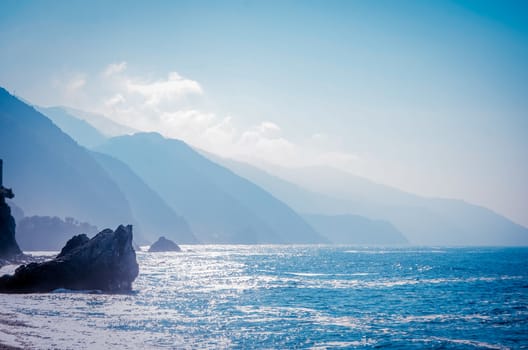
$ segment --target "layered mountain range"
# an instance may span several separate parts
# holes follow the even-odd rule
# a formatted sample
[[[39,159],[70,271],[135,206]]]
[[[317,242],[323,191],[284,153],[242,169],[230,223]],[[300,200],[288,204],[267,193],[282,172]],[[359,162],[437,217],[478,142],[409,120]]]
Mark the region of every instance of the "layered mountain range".
[[[62,107],[34,108],[0,88],[0,158],[4,160],[5,182],[17,192],[13,203],[22,208],[26,216],[68,217],[103,228],[129,223],[135,225],[139,242],[150,243],[162,235],[179,243],[306,243],[460,245],[528,245],[528,229],[490,210],[458,200],[421,197],[334,169],[318,167],[294,169],[266,165],[266,170],[244,163],[223,158],[194,149],[182,141],[167,138],[155,133],[138,133],[103,116]]]
[[[373,220],[388,222],[412,244],[419,245],[446,245],[455,246],[478,245],[496,246],[511,245],[528,245],[528,229],[486,208],[457,199],[429,198],[412,194],[336,169],[325,167],[317,167],[293,169],[270,166],[268,171],[237,161],[210,156],[220,163],[259,185],[301,213],[324,215],[328,219],[335,218],[334,225],[340,222],[349,227],[352,223],[343,221],[343,215],[354,215]]]

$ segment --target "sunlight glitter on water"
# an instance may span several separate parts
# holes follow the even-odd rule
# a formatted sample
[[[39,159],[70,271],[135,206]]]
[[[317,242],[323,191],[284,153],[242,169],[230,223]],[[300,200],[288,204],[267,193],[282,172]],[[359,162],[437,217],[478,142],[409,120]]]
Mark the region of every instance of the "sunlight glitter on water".
[[[351,247],[319,246],[222,246],[195,245],[183,247],[183,253],[153,253],[139,252],[140,274],[134,284],[134,293],[127,295],[105,295],[62,291],[58,293],[25,295],[0,295],[3,310],[0,314],[0,342],[27,348],[91,349],[96,348],[134,349],[151,348],[330,348],[349,347],[366,348],[376,346],[419,348],[434,346],[449,348],[516,348],[528,345],[524,335],[528,333],[528,297],[526,291],[528,284],[528,250],[486,249],[481,251],[445,248],[443,254],[437,254],[438,249],[392,249],[390,254],[350,254]],[[369,252],[368,248],[354,248],[358,251]]]

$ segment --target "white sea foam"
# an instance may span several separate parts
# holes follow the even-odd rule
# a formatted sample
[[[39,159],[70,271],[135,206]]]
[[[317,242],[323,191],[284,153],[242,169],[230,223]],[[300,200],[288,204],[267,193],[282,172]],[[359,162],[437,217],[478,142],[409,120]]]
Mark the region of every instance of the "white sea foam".
[[[398,250],[400,249],[392,250],[364,249],[365,250],[359,249],[361,250],[347,250],[343,251],[346,253],[359,254],[431,254],[429,253],[442,254],[447,253],[447,251],[445,250],[412,250],[404,249]]]
[[[0,268],[0,276],[2,276],[6,274],[10,275],[14,273],[17,267],[21,265],[5,265]]]
[[[374,274],[372,273],[363,272],[351,273],[315,273],[295,272],[287,272],[287,274],[296,276],[305,277],[312,277],[333,276],[340,277],[355,276],[366,276]]]
[[[318,343],[309,348],[315,350],[325,350],[331,348],[346,348],[365,347],[369,347],[373,346],[378,342],[374,341],[376,340],[363,338],[363,339],[356,341],[333,341]]]
[[[415,322],[419,323],[438,322],[444,322],[461,321],[459,320],[468,321],[472,321],[476,320],[481,321],[486,321],[491,319],[491,317],[486,315],[476,314],[465,315],[453,314],[430,314],[426,315],[420,315],[400,316],[395,319],[399,322],[406,323],[411,323]]]
[[[400,287],[413,285],[458,284],[482,282],[492,283],[502,280],[512,280],[525,278],[522,276],[509,276],[487,277],[453,278],[418,278],[396,279],[379,279],[373,280],[351,279],[311,279],[302,277],[314,277],[309,275],[291,274],[299,278],[292,278],[282,277],[280,280],[283,284],[294,283],[298,284],[298,288],[318,288],[339,289],[362,288],[370,288],[374,289]]]
[[[443,337],[431,337],[426,339],[416,339],[416,341],[425,342],[444,342],[463,345],[472,346],[476,348],[488,349],[503,350],[507,350],[511,348],[499,344],[495,344],[479,341],[463,339],[454,339]]]

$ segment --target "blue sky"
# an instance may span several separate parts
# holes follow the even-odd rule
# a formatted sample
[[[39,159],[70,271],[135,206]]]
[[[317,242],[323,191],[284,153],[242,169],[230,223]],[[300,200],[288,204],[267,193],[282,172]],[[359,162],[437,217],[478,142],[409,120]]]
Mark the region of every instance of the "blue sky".
[[[0,6],[0,84],[19,95],[41,105],[62,104],[99,112],[139,129],[156,130],[216,153],[261,164],[334,166],[406,190],[425,195],[461,198],[490,208],[528,226],[528,38],[528,6],[525,2],[453,1],[146,1],[1,1]]]

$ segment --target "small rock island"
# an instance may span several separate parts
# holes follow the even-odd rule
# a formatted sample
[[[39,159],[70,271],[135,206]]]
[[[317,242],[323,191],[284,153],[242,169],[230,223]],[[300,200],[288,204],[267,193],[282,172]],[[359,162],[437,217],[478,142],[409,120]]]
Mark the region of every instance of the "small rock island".
[[[162,236],[155,243],[151,245],[148,251],[151,252],[180,252],[181,248],[174,242]]]

